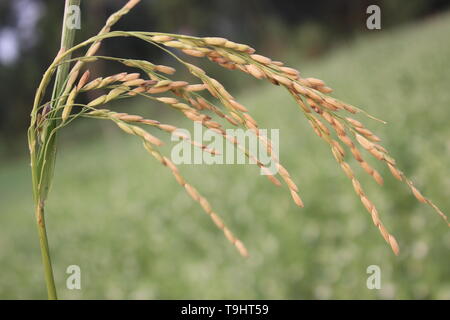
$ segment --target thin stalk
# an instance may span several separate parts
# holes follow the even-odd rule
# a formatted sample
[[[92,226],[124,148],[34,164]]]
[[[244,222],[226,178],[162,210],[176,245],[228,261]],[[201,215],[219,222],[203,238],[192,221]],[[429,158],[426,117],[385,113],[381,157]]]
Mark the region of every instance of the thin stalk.
[[[53,273],[47,237],[45,224],[44,207],[44,202],[39,202],[36,207],[36,218],[38,227],[40,247],[41,249],[42,262],[44,267],[45,281],[46,281],[48,298],[50,300],[57,300],[57,295]]]
[[[48,299],[54,300],[57,299],[57,295],[52,266],[51,259],[46,230],[44,212],[45,200],[51,183],[56,155],[56,135],[50,134],[57,125],[57,120],[49,121],[49,126],[45,128],[48,139],[47,143],[48,148],[46,149],[41,163],[34,162],[33,171],[33,176],[40,178],[32,182],[39,185],[33,187],[38,192],[35,194],[36,210],[36,218],[39,236],[40,246],[48,295]],[[75,32],[75,28],[70,28],[67,22],[70,5],[80,5],[80,0],[66,0],[65,5],[61,39],[60,52],[64,52],[73,46]],[[52,100],[58,97],[62,92],[69,70],[69,64],[61,64],[58,68],[53,89]],[[50,107],[53,109],[58,106],[54,104]],[[65,58],[70,60],[70,53]],[[41,172],[39,169],[43,169]]]

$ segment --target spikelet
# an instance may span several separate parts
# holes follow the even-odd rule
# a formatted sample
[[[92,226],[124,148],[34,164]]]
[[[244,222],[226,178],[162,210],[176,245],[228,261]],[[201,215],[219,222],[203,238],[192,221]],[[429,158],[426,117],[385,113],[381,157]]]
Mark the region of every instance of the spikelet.
[[[75,97],[77,93],[77,89],[75,88],[73,88],[69,95],[67,99],[66,104],[62,112],[62,122],[65,122],[68,118],[71,112],[75,99]]]
[[[78,91],[80,91],[82,87],[86,84],[90,76],[90,71],[88,70],[86,70],[83,74],[78,83],[76,89]]]

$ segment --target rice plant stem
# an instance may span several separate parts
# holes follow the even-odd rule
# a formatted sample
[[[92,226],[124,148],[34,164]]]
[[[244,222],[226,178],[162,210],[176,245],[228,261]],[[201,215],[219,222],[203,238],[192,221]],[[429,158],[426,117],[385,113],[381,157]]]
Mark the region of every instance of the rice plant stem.
[[[47,288],[48,300],[57,300],[57,295],[53,272],[48,243],[45,224],[44,209],[44,202],[39,202],[36,207],[36,217],[39,235],[39,240],[41,251],[42,261],[44,269],[45,279]]]
[[[45,200],[50,184],[53,172],[56,153],[56,135],[49,135],[48,148],[45,152],[41,165],[33,167],[33,171],[47,166],[40,177],[37,188],[37,196],[35,197],[36,207],[36,218],[39,236],[40,246],[48,295],[48,299],[53,300],[57,300],[57,295],[52,266],[51,259],[46,230],[44,212],[44,206]],[[60,48],[61,52],[65,51],[73,46],[75,32],[76,28],[70,28],[67,22],[68,14],[70,6],[80,4],[80,0],[66,0],[65,5]],[[59,96],[62,90],[68,74],[69,69],[69,64],[63,64],[58,67],[55,81],[53,89],[52,100]],[[51,121],[46,129],[47,133],[51,133],[57,125],[57,120]],[[58,103],[58,99],[51,107],[56,108]],[[66,58],[70,58],[69,54]]]

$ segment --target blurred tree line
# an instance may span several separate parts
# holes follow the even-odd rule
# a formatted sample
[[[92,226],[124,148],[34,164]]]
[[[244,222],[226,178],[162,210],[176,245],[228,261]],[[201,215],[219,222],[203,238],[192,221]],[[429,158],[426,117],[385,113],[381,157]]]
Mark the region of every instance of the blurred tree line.
[[[343,41],[347,41],[365,32],[373,32],[366,29],[366,8],[373,3],[381,7],[382,30],[417,19],[421,19],[448,8],[449,0],[358,0],[336,1],[332,0],[310,1],[266,0],[144,0],[133,12],[116,25],[115,29],[157,31],[205,36],[221,36],[252,45],[265,54],[279,58],[289,56],[291,61],[311,59],[321,55]],[[0,95],[2,99],[0,106],[0,155],[22,153],[27,146],[17,143],[17,136],[24,138],[34,93],[43,72],[58,51],[64,1],[38,0],[0,0]],[[82,1],[81,14],[81,29],[77,34],[76,42],[95,34],[109,15],[120,7],[125,1],[100,0]],[[139,57],[165,63],[159,51],[139,41],[122,40],[118,42],[106,40],[100,54],[108,52],[121,57]],[[109,74],[120,71],[115,65],[98,64],[97,71],[103,70]],[[240,82],[225,77],[224,84],[230,87],[238,87]],[[215,70],[207,62],[204,66],[214,75]]]

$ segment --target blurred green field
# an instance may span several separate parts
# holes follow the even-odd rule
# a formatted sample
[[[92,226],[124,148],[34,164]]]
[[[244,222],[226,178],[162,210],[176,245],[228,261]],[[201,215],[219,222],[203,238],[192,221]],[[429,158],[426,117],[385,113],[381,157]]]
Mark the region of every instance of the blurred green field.
[[[138,140],[126,136],[108,124],[84,120],[87,124],[96,126],[97,130],[83,135],[83,126],[70,128],[62,134],[54,182],[47,209],[47,223],[59,296],[64,299],[248,299],[450,299],[450,234],[447,227],[432,209],[416,201],[405,186],[389,176],[386,169],[375,162],[371,162],[385,177],[385,186],[379,187],[358,168],[362,182],[388,228],[398,239],[401,249],[400,257],[394,256],[382,238],[325,144],[314,134],[301,113],[284,90],[263,84],[240,95],[239,100],[249,107],[263,128],[280,128],[280,158],[299,185],[306,208],[300,210],[292,202],[286,189],[274,187],[251,165],[182,166],[181,171],[210,201],[228,224],[248,247],[251,257],[243,260],[202,211],[176,183],[169,171],[147,155]],[[360,116],[382,139],[405,173],[446,212],[450,213],[449,191],[450,187],[450,44],[448,37],[450,18],[448,14],[419,24],[392,31],[376,32],[334,52],[312,64],[298,65],[303,75],[321,78],[334,88],[337,97],[356,105],[387,121],[387,126]],[[28,159],[17,161],[2,161],[0,172],[0,299],[46,298],[31,197]],[[82,273],[82,290],[69,290],[65,288],[66,267],[73,264],[80,265]],[[379,265],[382,273],[382,290],[369,290],[366,286],[368,265]],[[149,117],[160,114],[155,106],[147,111]],[[162,115],[168,122],[171,115]]]

